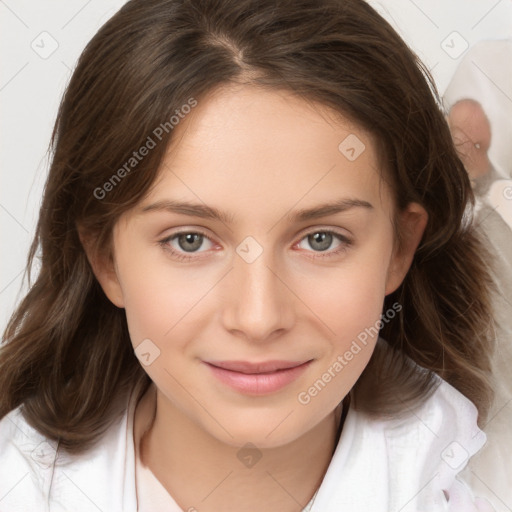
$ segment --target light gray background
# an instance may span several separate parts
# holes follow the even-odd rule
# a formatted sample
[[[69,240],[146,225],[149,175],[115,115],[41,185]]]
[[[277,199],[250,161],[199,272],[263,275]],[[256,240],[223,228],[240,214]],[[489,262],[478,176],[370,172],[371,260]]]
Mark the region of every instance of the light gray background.
[[[46,152],[61,96],[80,52],[100,27],[125,2],[112,0],[0,0],[0,104],[2,119],[0,145],[0,235],[1,239],[0,292],[0,327],[3,332],[9,316],[27,289],[21,285],[28,249],[34,233],[42,191],[48,167]],[[464,50],[465,40],[470,47],[480,40],[512,38],[512,0],[370,0],[371,4],[393,25],[407,42],[419,55],[431,70],[442,94],[465,52],[454,58],[453,54]],[[452,49],[451,57],[442,46],[447,43]],[[454,30],[460,35],[453,38]]]

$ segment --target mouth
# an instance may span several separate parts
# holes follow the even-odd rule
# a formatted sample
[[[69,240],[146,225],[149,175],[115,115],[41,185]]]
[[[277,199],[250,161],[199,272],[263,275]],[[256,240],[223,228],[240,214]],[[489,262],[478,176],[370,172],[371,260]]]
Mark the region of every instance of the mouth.
[[[205,361],[204,363],[208,366],[214,377],[222,383],[239,392],[244,394],[257,395],[263,395],[272,393],[280,390],[298,378],[309,366],[313,360],[308,360],[304,361],[268,361],[255,363],[244,361]]]

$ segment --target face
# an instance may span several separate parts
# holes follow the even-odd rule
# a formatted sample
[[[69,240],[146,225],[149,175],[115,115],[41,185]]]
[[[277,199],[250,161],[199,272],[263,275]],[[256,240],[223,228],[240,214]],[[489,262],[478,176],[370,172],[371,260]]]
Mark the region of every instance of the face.
[[[491,135],[490,124],[480,104],[473,100],[468,99],[458,101],[450,110],[447,121],[448,120],[453,140],[459,155],[471,179],[476,179],[482,177],[490,171],[490,164],[487,153],[490,145]]]
[[[218,89],[200,103],[174,130],[174,138],[152,190],[137,207],[123,215],[114,229],[114,270],[111,274],[96,266],[96,274],[109,298],[118,306],[125,308],[132,343],[144,367],[173,414],[184,415],[209,434],[226,443],[239,447],[249,440],[260,447],[280,446],[302,436],[333,411],[359,378],[371,355],[377,338],[372,329],[381,317],[384,297],[400,286],[424,227],[425,216],[415,204],[399,217],[410,235],[400,252],[395,248],[392,221],[394,209],[391,193],[382,178],[374,142],[361,128],[333,115],[328,109],[280,91],[265,91],[247,85]]]

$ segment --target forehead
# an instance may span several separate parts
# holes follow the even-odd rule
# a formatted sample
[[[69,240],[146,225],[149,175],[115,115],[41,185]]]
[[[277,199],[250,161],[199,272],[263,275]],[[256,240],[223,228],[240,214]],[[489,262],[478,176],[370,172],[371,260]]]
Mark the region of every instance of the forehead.
[[[290,91],[264,88],[255,85],[223,84],[200,100],[195,108],[183,118],[173,132],[172,140],[168,150],[168,159],[177,159],[180,153],[187,153],[187,147],[194,151],[201,149],[203,154],[224,158],[234,154],[238,157],[241,153],[251,156],[275,156],[275,160],[295,155],[318,158],[318,152],[330,147],[327,159],[331,153],[338,154],[340,141],[351,135],[353,141],[365,139],[371,154],[373,150],[371,136],[360,126],[327,106],[299,96]],[[358,156],[347,154],[348,157]]]
[[[227,211],[235,216],[237,212],[248,215],[258,212],[258,218],[264,219],[266,210],[273,219],[280,209],[289,209],[295,204],[300,208],[344,198],[382,204],[381,175],[373,137],[361,127],[325,106],[302,98],[283,90],[270,90],[252,86],[231,84],[217,89],[202,99],[192,111],[183,117],[173,131],[172,138],[155,184],[144,203],[173,198],[201,201],[218,209]]]

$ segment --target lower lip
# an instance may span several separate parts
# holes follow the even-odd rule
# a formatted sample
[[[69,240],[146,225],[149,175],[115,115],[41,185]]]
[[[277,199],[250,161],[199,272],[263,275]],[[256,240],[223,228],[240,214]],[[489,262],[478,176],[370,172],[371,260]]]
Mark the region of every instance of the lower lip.
[[[206,363],[216,378],[225,384],[242,393],[254,395],[264,395],[278,391],[297,379],[307,368],[311,362],[311,360],[299,366],[268,373],[253,374],[249,374],[223,369]]]

